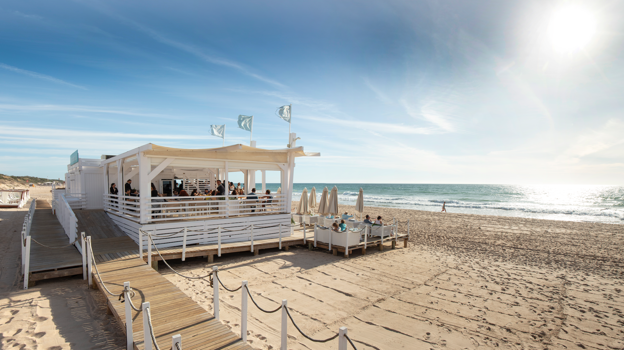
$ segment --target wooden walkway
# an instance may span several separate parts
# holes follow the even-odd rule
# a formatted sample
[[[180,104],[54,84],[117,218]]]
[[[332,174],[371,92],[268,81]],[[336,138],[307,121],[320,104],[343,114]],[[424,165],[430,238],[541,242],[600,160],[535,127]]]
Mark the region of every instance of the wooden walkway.
[[[60,247],[70,244],[69,239],[60,223],[52,212],[51,206],[47,200],[37,200],[34,216],[31,228],[31,237],[34,241],[31,244],[30,261],[30,272],[29,281],[33,282],[46,279],[82,274],[82,255],[73,245],[58,249],[53,249],[42,246],[36,242],[52,247]]]
[[[129,282],[136,295],[132,300],[135,306],[140,309],[142,302],[150,302],[151,317],[156,341],[162,349],[170,349],[172,335],[181,334],[183,349],[252,349],[212,315],[201,307],[174,285],[139,259],[137,255],[124,257],[97,263],[100,274],[109,291],[118,295],[113,296],[105,292],[98,278],[94,274],[94,282],[106,296],[108,305],[113,314],[126,330],[125,313],[125,304],[118,301],[118,296],[123,290],[123,282]],[[136,349],[144,349],[143,317],[142,313],[132,310],[132,317],[133,337]],[[97,245],[94,240],[92,244],[95,253]]]

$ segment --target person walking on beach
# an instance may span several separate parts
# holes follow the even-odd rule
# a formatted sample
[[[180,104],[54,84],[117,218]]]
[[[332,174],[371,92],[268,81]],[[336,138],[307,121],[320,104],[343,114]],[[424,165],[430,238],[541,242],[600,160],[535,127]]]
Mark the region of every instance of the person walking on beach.
[[[445,202],[443,202],[442,211],[440,212],[447,212],[445,208]]]

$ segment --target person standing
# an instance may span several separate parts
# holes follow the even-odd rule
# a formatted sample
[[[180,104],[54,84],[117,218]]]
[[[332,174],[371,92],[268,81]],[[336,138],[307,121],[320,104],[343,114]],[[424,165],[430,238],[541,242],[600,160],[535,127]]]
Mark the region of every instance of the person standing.
[[[442,211],[440,212],[446,212],[445,203],[446,202],[443,202]]]
[[[131,186],[132,180],[128,179],[125,185],[125,186],[124,192],[128,193],[127,192],[132,190],[132,187]]]

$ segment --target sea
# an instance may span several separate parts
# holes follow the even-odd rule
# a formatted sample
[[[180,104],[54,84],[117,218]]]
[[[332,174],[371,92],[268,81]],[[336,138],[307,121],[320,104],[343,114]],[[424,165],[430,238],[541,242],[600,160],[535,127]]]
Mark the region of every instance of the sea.
[[[516,217],[567,221],[624,224],[624,186],[574,185],[494,185],[466,184],[336,184],[314,183],[294,183],[293,200],[298,202],[305,187],[309,192],[314,186],[319,200],[324,187],[330,191],[335,185],[338,190],[338,199],[340,204],[355,205],[361,187],[363,191],[365,206],[413,209],[427,211],[440,212],[444,201],[448,213],[459,213]],[[267,184],[267,188],[276,191],[280,184]],[[369,213],[375,215],[374,210]]]

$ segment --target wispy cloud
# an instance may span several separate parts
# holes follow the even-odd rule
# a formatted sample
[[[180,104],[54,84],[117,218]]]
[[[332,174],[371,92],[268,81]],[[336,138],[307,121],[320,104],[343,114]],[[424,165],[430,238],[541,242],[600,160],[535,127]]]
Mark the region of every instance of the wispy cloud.
[[[26,70],[22,69],[12,66],[0,63],[0,68],[31,77],[52,82],[55,83],[73,87],[78,88],[83,90],[87,90],[86,87],[70,83],[66,81],[46,75]]]
[[[282,88],[286,86],[279,82],[256,73],[247,68],[242,64],[232,60],[207,54],[201,49],[193,45],[172,39],[161,33],[147,26],[117,14],[105,9],[99,8],[100,11],[123,22],[132,26],[151,37],[153,39],[161,43],[180,50],[197,57],[198,58],[210,63],[234,69],[246,75],[269,84]]]
[[[446,132],[451,132],[455,131],[455,127],[448,119],[448,118],[434,108],[431,103],[425,105],[419,110],[417,110],[410,105],[405,99],[401,99],[400,101],[405,110],[412,118],[419,119],[423,119],[435,125],[443,131]]]
[[[13,11],[13,15],[14,14],[21,17],[29,19],[33,19],[38,20],[43,18],[43,17],[38,15],[30,14],[23,13],[19,11]]]
[[[365,77],[363,77],[366,86],[375,93],[375,94],[380,101],[386,104],[392,104],[393,102],[386,94],[377,87],[371,83],[369,79]]]
[[[0,111],[4,110],[17,111],[39,111],[43,112],[48,111],[84,112],[124,115],[143,117],[170,118],[173,116],[164,114],[137,112],[118,109],[111,109],[99,107],[87,106],[58,105],[36,104],[30,105],[8,104],[0,104]],[[175,117],[179,119],[179,116]]]
[[[435,130],[428,128],[424,128],[401,124],[382,123],[359,120],[343,120],[334,118],[299,115],[297,117],[301,119],[324,123],[338,127],[344,127],[356,129],[363,131],[367,131],[374,134],[431,134],[435,133]]]

